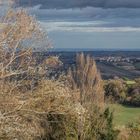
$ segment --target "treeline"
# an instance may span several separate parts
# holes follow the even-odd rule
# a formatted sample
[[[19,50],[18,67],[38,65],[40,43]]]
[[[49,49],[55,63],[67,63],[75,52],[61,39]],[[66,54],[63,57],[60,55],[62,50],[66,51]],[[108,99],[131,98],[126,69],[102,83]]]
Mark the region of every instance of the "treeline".
[[[105,93],[106,101],[113,102],[121,103],[121,104],[133,106],[140,107],[140,78],[134,80],[132,80],[134,81],[126,79],[125,80],[121,79],[118,79],[105,81],[105,87],[104,85]]]

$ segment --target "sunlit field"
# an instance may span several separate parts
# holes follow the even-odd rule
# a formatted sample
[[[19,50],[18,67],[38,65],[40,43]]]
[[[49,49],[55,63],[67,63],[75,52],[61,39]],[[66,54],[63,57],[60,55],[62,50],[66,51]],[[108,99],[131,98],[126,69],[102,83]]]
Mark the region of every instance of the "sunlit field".
[[[130,123],[134,123],[136,121],[140,118],[140,108],[125,106],[117,104],[111,104],[109,105],[111,109],[114,113],[114,123],[116,126],[121,125],[126,125]]]

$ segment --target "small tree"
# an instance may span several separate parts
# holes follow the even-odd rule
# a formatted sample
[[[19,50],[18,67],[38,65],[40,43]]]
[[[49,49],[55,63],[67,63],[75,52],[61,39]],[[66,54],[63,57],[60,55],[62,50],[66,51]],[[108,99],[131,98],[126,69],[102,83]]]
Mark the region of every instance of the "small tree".
[[[123,103],[124,99],[125,101],[126,95],[127,90],[125,85],[122,80],[109,80],[105,85],[105,92],[106,100],[108,100],[108,98],[114,102],[119,102]]]
[[[3,17],[3,21],[1,22],[3,25],[3,27],[0,32],[0,79],[8,78],[8,77],[17,75],[27,73],[28,69],[28,66],[31,66],[32,61],[33,63],[32,54],[32,46],[31,48],[30,43],[31,39],[33,42],[35,39],[39,39],[39,37],[41,34],[41,30],[40,30],[38,25],[34,19],[27,14],[24,10],[20,10],[17,12],[11,11],[11,10]]]
[[[4,83],[8,81],[12,82],[12,86],[9,92],[13,91],[17,86],[21,85],[22,81],[28,78],[31,81],[32,76],[37,72],[36,68],[36,60],[34,56],[33,58],[33,50],[41,41],[45,41],[47,45],[42,47],[50,47],[50,45],[48,39],[46,38],[44,33],[35,19],[31,16],[29,16],[27,12],[23,9],[16,10],[16,9],[9,8],[7,12],[1,17],[0,24],[3,26],[0,26],[0,83],[1,87],[0,89],[4,91],[5,84]]]
[[[73,69],[69,69],[68,74],[73,89],[79,89],[80,93],[80,101],[82,105],[86,103],[91,103],[91,102],[98,106],[99,105],[103,105],[104,103],[104,95],[102,79],[101,78],[100,73],[97,69],[96,64],[92,57],[88,56],[90,55],[84,56],[84,55],[82,52],[81,54],[77,54],[76,59],[76,65]]]

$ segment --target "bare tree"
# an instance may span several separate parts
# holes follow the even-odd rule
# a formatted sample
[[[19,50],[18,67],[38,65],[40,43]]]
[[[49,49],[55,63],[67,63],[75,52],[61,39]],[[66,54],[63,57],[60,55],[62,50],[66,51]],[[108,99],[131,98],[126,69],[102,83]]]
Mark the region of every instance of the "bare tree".
[[[32,17],[28,16],[28,14],[23,10],[19,10],[18,12],[10,11],[8,11],[7,15],[4,17],[1,23],[3,24],[3,28],[0,31],[0,79],[6,78],[10,76],[26,73],[28,70],[28,66],[31,65],[32,59],[32,47],[25,46],[24,46],[27,42],[29,46],[30,46],[29,41],[32,40],[39,39],[41,32],[37,23]]]
[[[1,88],[2,90],[5,86],[5,82],[9,80],[11,81],[11,79],[15,81],[14,85],[12,85],[11,91],[16,87],[21,84],[23,80],[24,80],[28,77],[29,78],[34,75],[36,75],[37,70],[36,69],[36,60],[34,56],[33,58],[33,49],[38,45],[45,44],[42,48],[49,48],[50,46],[48,39],[46,35],[42,30],[40,26],[34,17],[30,16],[24,9],[13,9],[9,7],[7,12],[1,17],[0,22],[1,26],[0,27],[0,78]],[[32,84],[31,79],[29,82]]]

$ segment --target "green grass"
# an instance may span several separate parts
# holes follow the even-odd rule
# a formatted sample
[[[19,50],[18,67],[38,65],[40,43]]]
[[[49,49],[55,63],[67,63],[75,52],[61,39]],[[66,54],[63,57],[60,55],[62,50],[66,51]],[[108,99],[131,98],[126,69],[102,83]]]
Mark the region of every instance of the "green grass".
[[[127,80],[126,83],[128,85],[132,85],[136,83],[135,81]]]
[[[109,105],[111,109],[114,113],[114,124],[117,126],[124,125],[128,125],[126,124],[131,123],[137,121],[140,117],[140,108],[130,107],[124,106],[117,104],[111,104]]]

